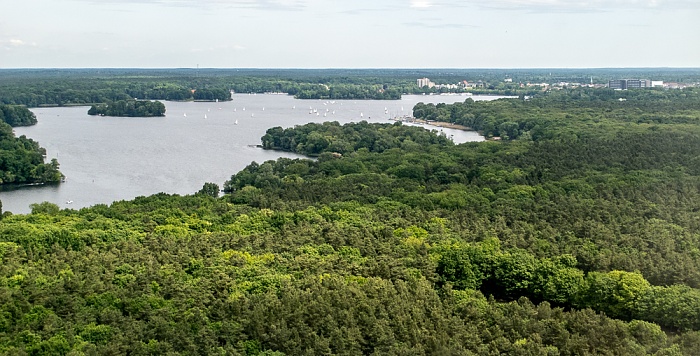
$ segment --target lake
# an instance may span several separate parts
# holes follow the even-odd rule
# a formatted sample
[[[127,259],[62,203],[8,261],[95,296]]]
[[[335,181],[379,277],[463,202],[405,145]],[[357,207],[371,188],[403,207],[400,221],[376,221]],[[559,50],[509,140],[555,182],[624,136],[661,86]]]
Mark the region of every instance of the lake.
[[[233,175],[255,160],[259,163],[281,157],[300,158],[299,155],[256,148],[267,129],[276,126],[289,127],[310,122],[337,121],[342,124],[364,120],[371,122],[389,122],[392,117],[410,115],[412,107],[418,102],[433,103],[448,103],[461,102],[470,97],[475,100],[492,100],[501,97],[493,96],[438,95],[404,95],[401,100],[364,101],[360,100],[298,100],[289,95],[266,94],[235,94],[230,102],[166,102],[166,116],[154,118],[95,117],[87,115],[88,107],[48,108],[32,109],[38,120],[38,125],[14,128],[17,136],[24,135],[37,141],[47,150],[47,161],[57,157],[66,182],[52,186],[34,186],[0,192],[3,210],[15,213],[28,213],[30,204],[48,201],[65,208],[75,209],[164,192],[174,194],[192,194],[199,190],[206,181],[221,185]],[[442,130],[457,143],[484,140],[478,133],[425,126],[430,129]]]

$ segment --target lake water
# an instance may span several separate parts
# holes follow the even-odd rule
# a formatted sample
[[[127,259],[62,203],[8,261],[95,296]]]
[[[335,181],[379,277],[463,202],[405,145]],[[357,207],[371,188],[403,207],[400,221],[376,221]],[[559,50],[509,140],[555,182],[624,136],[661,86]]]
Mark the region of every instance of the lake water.
[[[323,100],[298,100],[286,95],[267,94],[263,95],[235,94],[230,102],[166,102],[166,116],[155,118],[133,118],[95,117],[87,115],[88,107],[52,108],[32,109],[39,121],[35,126],[15,128],[16,136],[24,135],[37,141],[47,150],[47,161],[56,157],[67,182],[52,186],[35,186],[0,192],[3,210],[15,213],[28,213],[30,204],[48,201],[65,208],[77,209],[101,203],[107,204],[162,192],[181,195],[196,193],[205,182],[214,182],[220,185],[253,161],[258,163],[283,157],[297,158],[299,155],[256,148],[267,129],[276,126],[289,127],[310,122],[337,121],[341,124],[356,121],[389,122],[392,117],[410,115],[412,107],[418,102],[433,103],[463,102],[469,96],[459,95],[405,95],[399,101]],[[441,130],[456,142],[482,141],[483,137],[474,132],[437,128],[427,125],[426,128]],[[471,96],[475,100],[492,100],[500,97],[488,96]]]

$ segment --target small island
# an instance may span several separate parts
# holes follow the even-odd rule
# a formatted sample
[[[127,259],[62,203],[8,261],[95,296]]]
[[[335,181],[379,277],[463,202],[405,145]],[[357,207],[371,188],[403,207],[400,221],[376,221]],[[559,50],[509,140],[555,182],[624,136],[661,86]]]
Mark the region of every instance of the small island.
[[[88,112],[89,115],[111,116],[122,117],[147,117],[164,116],[166,111],[164,103],[157,101],[120,100],[108,103],[93,105]]]

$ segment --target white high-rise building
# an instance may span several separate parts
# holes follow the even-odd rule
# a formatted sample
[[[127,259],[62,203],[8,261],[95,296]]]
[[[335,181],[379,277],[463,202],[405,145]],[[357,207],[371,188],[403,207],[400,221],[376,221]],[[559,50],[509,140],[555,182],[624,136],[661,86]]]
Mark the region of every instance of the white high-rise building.
[[[432,87],[435,85],[427,78],[420,78],[422,79],[417,79],[417,83],[418,87]]]

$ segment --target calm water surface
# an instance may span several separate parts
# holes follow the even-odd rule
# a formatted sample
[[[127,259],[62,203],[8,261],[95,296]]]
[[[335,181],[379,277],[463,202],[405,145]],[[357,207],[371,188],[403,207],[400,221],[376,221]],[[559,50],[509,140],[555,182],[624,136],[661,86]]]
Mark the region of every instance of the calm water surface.
[[[296,154],[264,150],[250,146],[257,145],[267,129],[276,126],[289,127],[310,122],[337,121],[341,124],[363,120],[370,122],[389,122],[393,116],[411,115],[411,109],[417,102],[448,103],[464,101],[468,96],[454,95],[409,95],[398,101],[312,100],[297,100],[290,96],[269,94],[263,95],[235,94],[231,102],[166,102],[166,116],[158,118],[124,118],[87,116],[88,107],[33,109],[39,124],[29,127],[15,128],[16,135],[24,135],[37,141],[47,150],[47,159],[57,158],[67,182],[54,186],[40,186],[0,192],[3,210],[15,213],[29,213],[29,204],[49,201],[65,208],[76,209],[102,203],[106,204],[162,192],[174,194],[191,194],[199,190],[205,182],[214,182],[220,185],[253,161],[262,162],[282,157],[299,158]],[[471,132],[437,128],[453,138],[456,143],[484,140],[475,132]],[[472,96],[473,100],[492,100],[499,97]]]

